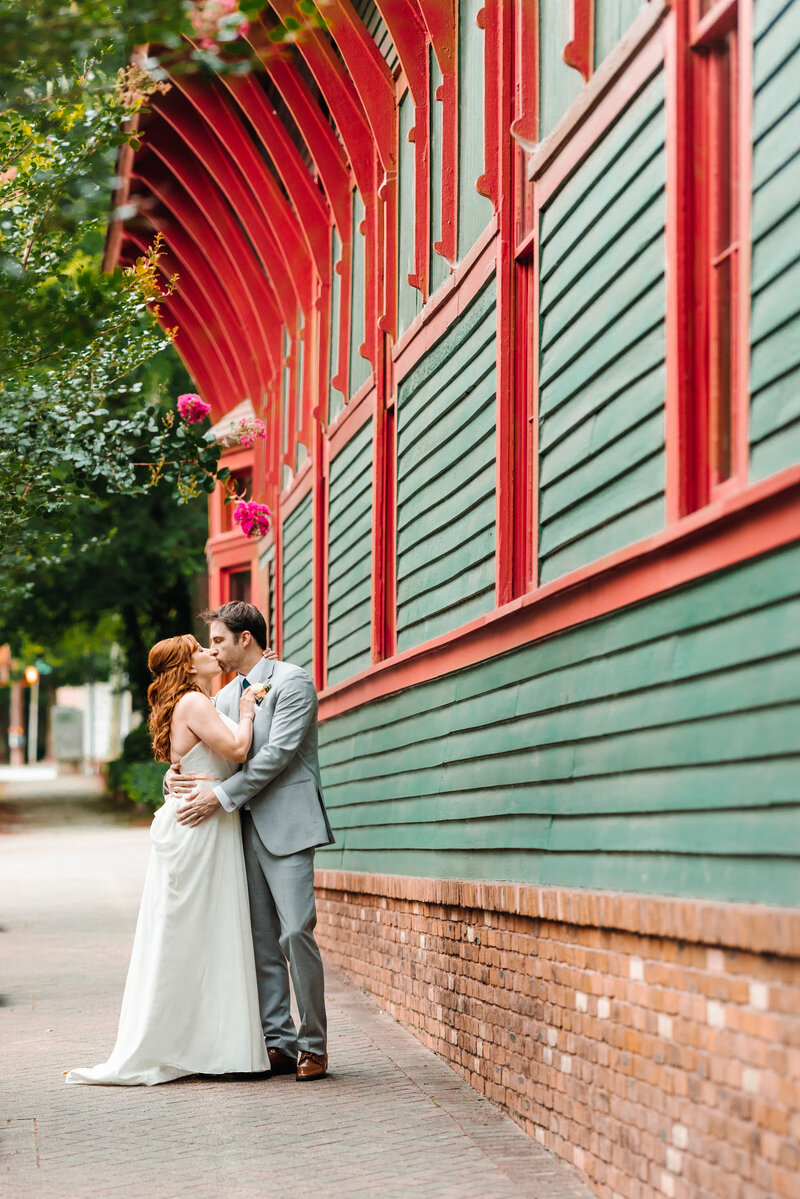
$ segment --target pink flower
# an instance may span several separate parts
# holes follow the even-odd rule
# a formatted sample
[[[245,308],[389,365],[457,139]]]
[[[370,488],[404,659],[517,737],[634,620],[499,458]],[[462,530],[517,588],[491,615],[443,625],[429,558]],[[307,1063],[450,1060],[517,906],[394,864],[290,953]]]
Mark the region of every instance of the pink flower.
[[[271,514],[268,506],[253,500],[240,500],[235,505],[233,515],[233,521],[239,525],[245,537],[251,538],[255,532],[259,537],[263,537],[269,530],[271,526]]]
[[[16,166],[12,166],[4,171],[0,171],[0,186],[15,179],[18,173],[18,169]]]
[[[244,417],[237,422],[234,428],[234,436],[243,448],[250,448],[257,439],[266,439],[266,428],[263,421],[254,417]]]
[[[177,406],[180,416],[189,424],[200,422],[208,416],[211,411],[211,405],[202,400],[197,393],[186,393],[178,397]]]

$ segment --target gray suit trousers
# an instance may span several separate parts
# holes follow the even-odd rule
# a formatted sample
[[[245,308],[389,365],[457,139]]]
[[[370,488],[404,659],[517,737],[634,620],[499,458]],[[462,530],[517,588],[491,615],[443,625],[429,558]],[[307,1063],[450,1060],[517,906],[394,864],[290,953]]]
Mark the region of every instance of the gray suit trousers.
[[[314,848],[279,857],[271,854],[263,844],[249,811],[241,812],[242,835],[248,886],[261,1018],[267,1047],[276,1047],[291,1057],[304,1050],[320,1055],[326,1051],[326,1024],[323,965],[313,933],[316,922],[314,887]],[[289,972],[290,971],[300,1018],[300,1028],[296,1029],[290,1008]]]

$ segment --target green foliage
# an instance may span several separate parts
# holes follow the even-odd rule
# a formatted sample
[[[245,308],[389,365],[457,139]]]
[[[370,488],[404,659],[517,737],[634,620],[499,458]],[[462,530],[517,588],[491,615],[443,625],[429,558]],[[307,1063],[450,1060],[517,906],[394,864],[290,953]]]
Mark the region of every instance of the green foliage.
[[[124,740],[120,757],[108,764],[106,779],[106,789],[113,796],[155,809],[163,803],[163,780],[168,766],[153,760],[151,740],[147,724],[143,721],[130,732]]]

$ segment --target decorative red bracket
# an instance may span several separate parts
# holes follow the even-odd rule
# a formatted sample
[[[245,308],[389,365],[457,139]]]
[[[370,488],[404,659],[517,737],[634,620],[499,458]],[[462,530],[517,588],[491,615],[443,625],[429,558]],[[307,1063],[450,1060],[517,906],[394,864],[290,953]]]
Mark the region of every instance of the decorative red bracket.
[[[571,39],[565,46],[562,53],[563,61],[569,66],[579,71],[584,81],[588,81],[593,72],[594,40],[594,0],[571,0]]]

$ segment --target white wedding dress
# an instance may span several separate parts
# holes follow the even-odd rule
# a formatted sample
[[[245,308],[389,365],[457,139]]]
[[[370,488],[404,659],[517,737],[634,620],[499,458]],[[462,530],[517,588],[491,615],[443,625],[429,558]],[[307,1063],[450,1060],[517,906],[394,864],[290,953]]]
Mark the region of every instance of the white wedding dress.
[[[238,812],[220,811],[195,828],[177,823],[178,798],[168,796],[151,823],[152,845],[124,995],[116,1043],[108,1061],[95,1067],[70,1070],[66,1083],[153,1085],[197,1073],[208,1074],[260,1072],[269,1069],[260,1019],[245,870]],[[237,768],[200,743],[180,758],[183,771],[210,775],[221,782]],[[234,722],[219,714],[233,730]]]

